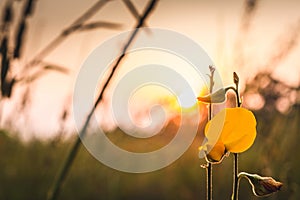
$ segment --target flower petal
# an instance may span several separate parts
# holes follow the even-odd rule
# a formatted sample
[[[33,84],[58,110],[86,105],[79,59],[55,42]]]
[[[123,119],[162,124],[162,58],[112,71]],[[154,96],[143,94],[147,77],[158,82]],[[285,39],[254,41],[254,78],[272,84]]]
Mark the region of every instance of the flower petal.
[[[218,141],[215,145],[210,145],[207,143],[204,145],[199,147],[199,158],[204,158],[208,161],[206,162],[214,163],[212,164],[218,163],[223,159],[226,154],[226,150],[224,145],[222,142]]]
[[[218,113],[210,122],[208,122],[205,128],[205,133],[206,137],[210,138],[211,137],[215,138],[220,132],[219,140],[225,145],[227,151],[234,153],[240,153],[245,151],[251,147],[255,139],[256,135],[256,120],[252,112],[251,112],[246,109],[237,107],[238,108],[227,108]],[[223,126],[220,131],[220,126],[224,125]]]
[[[207,157],[210,162],[217,162],[221,161],[226,152],[224,144],[220,141],[218,141],[213,147],[208,154]]]

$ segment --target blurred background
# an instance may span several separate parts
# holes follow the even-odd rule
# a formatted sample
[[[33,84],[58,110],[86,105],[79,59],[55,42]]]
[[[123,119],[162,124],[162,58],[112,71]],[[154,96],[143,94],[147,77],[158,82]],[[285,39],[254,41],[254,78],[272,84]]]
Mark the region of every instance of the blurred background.
[[[123,31],[132,30],[143,13],[148,2],[144,0],[121,1],[69,0],[0,0],[0,32],[1,88],[0,113],[0,199],[45,199],[77,136],[72,110],[72,98],[75,81],[81,65],[92,50],[106,40]],[[160,0],[146,21],[146,26],[169,29],[186,35],[202,46],[214,62],[225,86],[232,84],[232,73],[236,71],[240,78],[240,90],[243,100],[243,106],[253,111],[257,120],[257,137],[253,146],[240,156],[240,170],[272,177],[284,183],[281,191],[264,199],[299,199],[300,181],[300,162],[296,153],[300,151],[298,143],[300,130],[300,65],[298,61],[300,50],[299,40],[300,26],[300,2],[296,0],[281,1],[277,0],[236,0],[222,1],[218,0],[204,1],[189,0],[183,1]],[[206,161],[198,158],[198,148],[201,144],[207,114],[206,105],[198,104],[198,110],[201,114],[198,133],[193,143],[186,153],[171,165],[158,171],[144,174],[132,174],[120,172],[107,167],[92,157],[84,147],[80,148],[61,191],[58,199],[205,199],[205,170],[199,166]],[[101,123],[111,141],[125,149],[139,152],[156,149],[166,144],[177,130],[179,114],[166,96],[159,92],[153,97],[142,93],[136,101],[146,99],[149,104],[159,103],[167,107],[169,114],[162,130],[156,137],[140,141],[126,135],[113,121],[108,107],[105,102],[109,101],[109,95],[106,96],[98,111],[99,116],[106,116],[106,121]],[[214,199],[230,199],[232,178],[232,158],[230,155],[222,164],[214,166]],[[243,179],[240,185],[239,199],[257,199],[253,195],[249,184]],[[130,110],[142,118],[148,115],[148,110],[140,111],[144,104],[139,103]],[[234,106],[235,98],[231,93],[227,95],[227,106]]]

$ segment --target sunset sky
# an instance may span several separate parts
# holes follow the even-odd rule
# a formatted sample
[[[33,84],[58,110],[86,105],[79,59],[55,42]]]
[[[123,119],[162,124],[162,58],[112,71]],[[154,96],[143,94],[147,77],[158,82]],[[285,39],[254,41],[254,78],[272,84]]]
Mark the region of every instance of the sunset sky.
[[[185,35],[195,41],[203,47],[215,64],[222,77],[224,84],[230,84],[233,70],[237,72],[244,84],[247,79],[251,79],[257,72],[266,70],[273,71],[273,66],[268,65],[277,58],[279,53],[295,30],[300,32],[300,2],[296,0],[281,1],[277,0],[269,0],[259,1],[252,17],[248,32],[242,32],[242,18],[245,8],[245,1],[235,0],[222,1],[218,0],[205,1],[189,0],[183,1],[161,0],[146,22],[149,27],[169,29]],[[106,40],[123,31],[130,30],[136,25],[135,20],[122,1],[115,0],[108,3],[89,21],[105,21],[121,23],[122,27],[118,30],[99,29],[90,31],[75,33],[70,36],[43,60],[69,69],[69,75],[52,72],[35,81],[31,87],[32,101],[26,115],[17,118],[15,127],[27,126],[29,131],[38,136],[44,135],[49,136],[59,129],[59,118],[63,108],[71,102],[73,90],[77,74],[82,64],[92,50]],[[96,2],[95,0],[42,0],[36,2],[34,14],[30,19],[22,59],[16,63],[21,66],[32,59],[42,48],[58,35],[78,17]],[[299,87],[300,81],[300,66],[299,61],[300,45],[296,45],[287,57],[275,63],[273,75],[277,79],[285,81],[289,86]],[[10,113],[14,112],[17,95],[10,102],[6,102],[5,112]],[[148,1],[132,0],[134,4],[141,14]],[[6,1],[0,0],[1,11]],[[200,92],[201,88],[195,84],[195,90]],[[16,3],[16,10],[22,3]],[[120,68],[126,71],[126,64]],[[243,56],[242,63],[239,56]],[[1,123],[6,123],[4,118]]]

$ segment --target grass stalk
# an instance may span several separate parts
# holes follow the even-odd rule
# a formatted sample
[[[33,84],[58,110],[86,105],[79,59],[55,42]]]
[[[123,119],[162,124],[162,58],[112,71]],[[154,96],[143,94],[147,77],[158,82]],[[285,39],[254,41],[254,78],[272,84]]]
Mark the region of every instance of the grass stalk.
[[[85,136],[90,121],[95,111],[98,104],[99,104],[103,97],[105,91],[110,82],[114,75],[116,70],[121,62],[124,58],[128,48],[131,45],[139,30],[139,28],[143,26],[144,22],[154,8],[157,2],[157,0],[151,0],[151,2],[147,5],[146,9],[137,24],[133,32],[128,40],[124,46],[122,50],[121,55],[118,59],[114,65],[110,74],[105,83],[101,92],[98,97],[85,122],[83,127],[80,131],[78,136],[67,157],[59,174],[48,194],[48,200],[53,200],[57,199],[58,196],[62,185],[64,181],[65,180],[79,149],[81,142],[81,138]]]
[[[49,54],[53,50],[67,38],[71,32],[68,31],[74,28],[72,27],[79,27],[85,22],[96,14],[108,1],[109,0],[99,0],[90,8],[79,17],[64,30],[55,38],[39,52],[25,65],[27,66],[31,66],[36,64],[38,63]],[[26,69],[28,67],[25,67],[25,68]]]

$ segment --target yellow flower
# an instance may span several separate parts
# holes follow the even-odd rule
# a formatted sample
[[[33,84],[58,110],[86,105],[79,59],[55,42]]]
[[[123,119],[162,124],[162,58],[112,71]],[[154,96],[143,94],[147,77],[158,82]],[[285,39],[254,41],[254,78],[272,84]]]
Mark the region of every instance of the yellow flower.
[[[255,139],[256,135],[256,120],[252,112],[246,109],[237,107],[238,108],[227,108],[218,113],[212,120],[208,122],[205,128],[205,134],[207,141],[204,146],[200,146],[199,150],[206,153],[207,161],[213,162],[217,162],[221,161],[224,156],[227,152],[236,153],[240,153],[245,151],[251,147]]]

